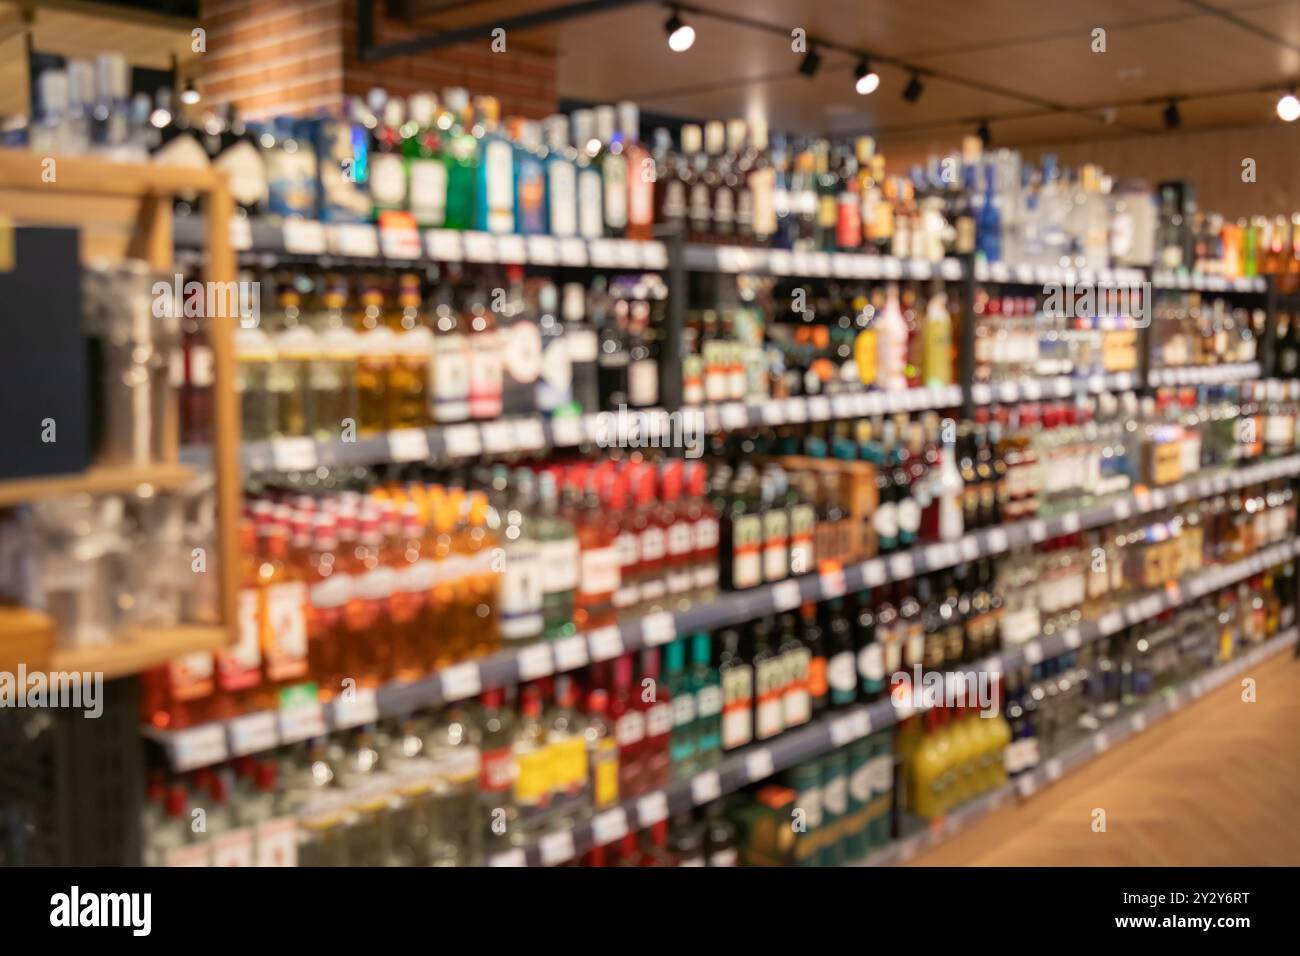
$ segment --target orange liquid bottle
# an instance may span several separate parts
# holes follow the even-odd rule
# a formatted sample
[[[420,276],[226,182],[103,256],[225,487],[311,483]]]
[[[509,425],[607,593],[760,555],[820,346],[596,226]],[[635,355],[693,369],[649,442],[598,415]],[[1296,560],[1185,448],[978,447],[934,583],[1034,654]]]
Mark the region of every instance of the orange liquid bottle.
[[[371,504],[363,505],[358,534],[348,559],[349,572],[353,578],[353,586],[346,612],[349,634],[344,656],[345,677],[351,677],[359,687],[374,688],[386,678],[390,647],[389,614],[396,569],[384,563],[383,538],[379,515]]]
[[[344,613],[352,591],[352,577],[344,570],[339,551],[340,545],[336,518],[326,513],[318,513],[313,520],[313,540],[306,567],[308,590],[307,620],[308,624],[308,676],[317,685],[319,699],[326,703],[341,691],[343,654],[347,631]]]
[[[231,717],[258,705],[257,694],[262,679],[261,666],[261,635],[264,612],[264,598],[258,571],[260,560],[254,526],[245,523],[240,530],[240,569],[234,644],[215,653],[215,678],[218,695],[214,708],[214,716]]]
[[[264,593],[264,613],[261,640],[264,687],[268,705],[274,706],[273,694],[281,687],[301,682],[308,677],[308,648],[306,567],[289,561],[289,528],[276,522],[266,540],[266,554],[259,568],[259,577]]]
[[[161,729],[182,729],[209,719],[213,711],[214,673],[214,658],[212,652],[195,652],[149,670],[142,675],[141,684],[142,715],[146,722]]]
[[[393,610],[394,654],[393,673],[398,680],[414,680],[428,672],[433,638],[432,611],[438,566],[433,557],[435,542],[427,537],[418,506],[413,501],[407,503],[402,510],[396,581],[392,606]]]
[[[461,605],[462,632],[469,657],[477,657],[492,653],[501,647],[496,617],[500,582],[504,568],[496,537],[487,526],[488,502],[483,493],[475,492],[466,496],[462,511],[464,518],[462,532],[459,537],[464,564],[463,586],[460,590],[465,602]]]

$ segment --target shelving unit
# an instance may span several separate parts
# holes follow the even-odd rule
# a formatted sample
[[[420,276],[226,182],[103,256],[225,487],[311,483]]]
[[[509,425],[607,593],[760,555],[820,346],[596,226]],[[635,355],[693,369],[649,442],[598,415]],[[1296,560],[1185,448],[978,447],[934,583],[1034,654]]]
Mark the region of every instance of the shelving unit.
[[[216,173],[142,164],[114,163],[79,157],[55,157],[48,168],[45,158],[25,151],[0,150],[0,203],[15,226],[58,225],[80,229],[82,258],[116,260],[129,256],[144,260],[154,271],[173,272],[175,255],[172,208],[175,195],[182,192],[198,193],[213,222],[227,222],[234,208],[224,177]],[[234,389],[233,331],[228,321],[211,320],[209,331],[214,360],[215,441],[210,456],[217,480],[222,621],[234,621],[237,597],[238,522],[240,487],[236,461],[239,442],[239,424]],[[61,495],[175,491],[195,478],[193,468],[177,461],[161,461],[142,467],[94,467],[81,474],[18,479],[0,483],[0,508]],[[52,665],[66,669],[102,671],[107,677],[125,676],[189,650],[218,647],[225,642],[225,627],[184,627],[126,633],[107,647],[53,653]],[[207,228],[192,237],[204,256],[203,278],[211,283],[233,281],[236,265],[225,228]],[[0,617],[0,645],[8,638]]]

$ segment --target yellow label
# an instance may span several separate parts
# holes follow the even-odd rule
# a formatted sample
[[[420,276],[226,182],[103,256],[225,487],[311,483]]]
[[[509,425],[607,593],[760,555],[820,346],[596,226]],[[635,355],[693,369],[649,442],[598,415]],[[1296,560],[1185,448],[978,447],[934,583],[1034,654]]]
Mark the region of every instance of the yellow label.
[[[617,747],[616,741],[611,737],[604,737],[598,745],[597,754],[598,758],[594,768],[594,800],[597,807],[608,807],[618,801],[619,794]]]
[[[522,806],[536,806],[543,803],[551,788],[552,766],[549,749],[542,749],[520,757],[517,762],[518,771],[514,789],[516,802]]]
[[[566,790],[580,786],[587,776],[587,759],[585,738],[575,735],[566,740],[550,745],[551,758],[552,788]]]
[[[854,345],[854,357],[860,380],[865,385],[871,385],[875,383],[877,376],[877,335],[875,329],[864,329],[857,334]]]

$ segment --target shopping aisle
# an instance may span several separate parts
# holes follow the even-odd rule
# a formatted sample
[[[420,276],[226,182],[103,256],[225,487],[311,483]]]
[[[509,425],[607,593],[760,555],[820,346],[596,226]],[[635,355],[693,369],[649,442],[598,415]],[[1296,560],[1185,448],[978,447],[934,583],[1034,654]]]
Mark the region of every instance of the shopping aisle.
[[[1055,865],[1134,866],[1300,865],[1300,830],[1291,824],[1300,800],[1300,666],[1289,649],[1065,777],[1023,803],[997,811],[934,850],[915,859],[912,865],[1049,866]],[[1256,679],[1256,703],[1242,702],[1242,679]],[[1106,812],[1106,832],[1092,832],[1093,810],[1099,808]]]

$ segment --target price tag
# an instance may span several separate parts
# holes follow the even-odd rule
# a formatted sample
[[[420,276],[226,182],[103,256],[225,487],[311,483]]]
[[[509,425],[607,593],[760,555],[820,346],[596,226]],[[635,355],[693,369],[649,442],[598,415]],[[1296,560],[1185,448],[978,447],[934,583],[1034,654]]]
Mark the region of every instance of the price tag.
[[[1068,649],[1078,649],[1082,644],[1082,637],[1078,629],[1071,628],[1064,632],[1063,639],[1065,644]]]
[[[786,580],[774,584],[772,588],[772,597],[774,610],[778,613],[791,610],[801,605],[801,589],[799,583],[793,580]]]
[[[272,459],[276,469],[280,471],[305,471],[315,469],[318,461],[315,442],[308,437],[278,439],[271,442]]]
[[[620,267],[628,269],[638,269],[641,265],[642,259],[638,242],[623,240],[615,240],[615,253],[617,262]]]
[[[1114,502],[1113,510],[1116,520],[1124,520],[1131,516],[1131,508],[1128,502],[1124,500]]]
[[[379,716],[376,693],[373,689],[356,689],[354,692],[342,695],[333,702],[333,711],[334,725],[339,728],[350,728],[374,722]]]
[[[642,620],[641,629],[643,643],[648,647],[653,647],[668,643],[676,638],[677,632],[674,616],[669,612],[661,612],[648,615]]]
[[[584,436],[582,419],[574,416],[564,416],[551,420],[552,443],[558,447],[571,447],[581,444]]]
[[[991,388],[987,385],[977,384],[972,387],[972,399],[974,403],[982,405],[990,403],[992,399],[992,393]]]
[[[412,260],[420,258],[422,250],[421,240],[418,230],[412,227],[407,228],[399,227],[387,228],[381,227],[379,235],[381,252],[386,258]]]
[[[258,823],[255,828],[256,865],[260,867],[297,867],[297,820],[291,817],[282,817]]]
[[[225,725],[214,722],[183,730],[173,732],[172,743],[173,763],[179,772],[222,762],[227,758],[227,742]]]
[[[443,669],[439,675],[444,700],[449,702],[470,698],[478,695],[481,691],[481,674],[479,666],[476,662],[467,662]]]
[[[852,397],[844,394],[838,394],[831,397],[831,404],[835,417],[840,418],[846,418],[851,417],[854,413]]]
[[[559,247],[554,237],[533,235],[526,238],[528,262],[536,265],[553,266],[559,262]]]
[[[624,647],[619,629],[616,624],[591,631],[588,635],[588,643],[592,662],[611,659],[624,654]]]
[[[872,414],[873,405],[879,407],[881,403],[880,397],[874,393],[867,393],[860,392],[852,394],[852,398],[854,414],[858,416],[864,416]],[[902,393],[905,397],[910,397],[915,390]]]
[[[785,412],[783,404],[776,401],[769,401],[761,404],[761,417],[764,424],[773,426],[785,424]]]
[[[994,656],[987,659],[985,666],[985,670],[991,675],[999,675],[1002,673],[1003,663],[1000,656]]]
[[[656,791],[637,799],[637,817],[641,828],[647,828],[667,818],[668,812],[667,795],[662,791]]]
[[[460,231],[440,230],[435,229],[426,232],[425,237],[428,256],[432,259],[447,262],[460,262],[464,257],[464,250]]]
[[[1040,399],[1042,392],[1040,383],[1036,380],[1028,380],[1022,384],[1021,389],[1026,400],[1031,401],[1036,401]]]
[[[881,585],[887,580],[886,567],[884,561],[879,559],[873,559],[864,563],[862,567],[865,586],[869,588]]]
[[[279,711],[279,721],[281,742],[287,744],[324,735],[327,731],[323,706],[318,703],[302,703]]]
[[[887,404],[887,398],[898,393],[889,393],[889,396],[878,392],[871,392],[861,396],[863,405],[861,414],[865,416],[877,416],[885,413]]]
[[[999,528],[994,528],[989,531],[987,538],[989,552],[994,554],[1002,552],[1007,549],[1007,537],[1005,531]]]
[[[1004,382],[999,386],[998,393],[1002,402],[1013,402],[1017,399],[1018,391],[1017,386],[1013,383],[1009,382]]]
[[[493,262],[497,255],[497,250],[493,235],[485,232],[464,232],[462,236],[465,260],[473,262]]]
[[[419,428],[393,429],[386,434],[390,458],[394,462],[426,461],[430,456],[427,431]]]
[[[906,580],[914,575],[914,562],[911,553],[901,553],[890,556],[889,563],[891,575],[894,580]]]
[[[527,867],[526,854],[522,848],[515,848],[489,857],[489,867]]]
[[[504,263],[521,264],[527,261],[527,247],[523,237],[516,235],[503,235],[496,238],[496,249],[497,261]]]
[[[691,779],[691,790],[692,800],[695,805],[702,805],[718,799],[721,794],[720,779],[717,771],[708,771],[697,775]]]
[[[319,221],[296,218],[284,220],[282,227],[282,238],[286,252],[297,255],[323,255],[327,248],[324,226]]]
[[[1072,534],[1080,531],[1080,522],[1078,514],[1072,512],[1064,515],[1061,520],[1062,524],[1062,534]]]
[[[819,580],[823,600],[836,598],[842,596],[846,590],[845,576],[842,568],[837,568],[820,573]]]
[[[1063,772],[1063,768],[1060,760],[1056,758],[1052,758],[1045,764],[1044,771],[1047,779],[1051,781],[1055,781],[1059,779]]]
[[[495,421],[486,423],[481,426],[481,436],[484,452],[488,454],[504,454],[516,450],[516,434],[511,422],[505,421]]]
[[[761,748],[745,755],[745,772],[748,782],[756,782],[772,776],[775,771],[771,751],[766,748]]]
[[[813,396],[808,398],[808,419],[814,421],[825,421],[830,419],[831,415],[831,411],[830,404],[827,398],[823,396]]]
[[[253,827],[242,827],[237,829],[229,830],[219,834],[212,839],[212,866],[224,868],[233,867],[250,867],[255,865],[255,837]]]
[[[668,257],[665,243],[658,241],[641,242],[642,263],[644,268],[651,270],[662,270],[668,268]]]
[[[588,663],[587,643],[585,635],[577,635],[555,641],[553,645],[556,671],[562,672],[581,668]]]
[[[372,258],[379,256],[379,247],[377,231],[373,225],[353,223],[338,223],[327,226],[327,244],[331,252],[340,256]]]
[[[535,418],[526,418],[515,421],[515,437],[517,448],[526,451],[533,451],[540,450],[546,447],[546,439],[541,419]]]
[[[1043,651],[1041,645],[1036,641],[1031,641],[1024,646],[1024,653],[1026,661],[1032,666],[1042,662],[1043,656]]]
[[[475,457],[481,454],[480,432],[478,426],[469,424],[460,424],[445,427],[442,433],[445,449],[450,457]]]
[[[252,233],[250,220],[243,216],[232,217],[229,223],[229,239],[231,247],[236,251],[246,251],[252,248]]]
[[[1099,619],[1098,626],[1102,634],[1109,635],[1121,630],[1123,626],[1123,621],[1121,616],[1118,612],[1112,611],[1104,615]]]
[[[611,268],[619,264],[614,243],[611,239],[591,239],[588,244],[588,252],[592,266],[598,268]]]
[[[1045,522],[1041,520],[1032,520],[1029,526],[1029,535],[1032,541],[1036,543],[1045,540],[1047,536],[1047,531]]]
[[[546,866],[553,866],[571,860],[575,854],[575,848],[572,830],[561,830],[546,834],[539,840],[539,847],[541,862]]]
[[[721,405],[720,410],[720,417],[723,428],[729,430],[737,430],[747,428],[749,420],[749,409],[744,403],[736,402],[731,402]]]
[[[829,731],[833,747],[840,747],[846,745],[855,739],[855,729],[852,719],[847,716],[841,716],[833,720],[830,724]]]
[[[279,735],[276,711],[260,711],[231,719],[227,726],[231,756],[241,756],[274,748],[279,745]]]
[[[897,279],[901,277],[902,273],[902,266],[901,261],[893,257],[883,257],[881,261],[882,272],[886,279]]]
[[[787,420],[793,423],[800,423],[807,420],[807,404],[804,398],[800,397],[795,397],[786,400],[784,410]]]
[[[551,645],[545,644],[537,644],[522,648],[518,654],[516,660],[521,681],[530,681],[552,674],[555,668]]]
[[[1031,796],[1036,792],[1037,786],[1032,774],[1024,774],[1016,780],[1016,785],[1017,791],[1023,800]]]
[[[624,838],[628,832],[628,824],[626,812],[622,807],[615,807],[594,816],[591,822],[594,843],[599,846],[609,845]]]
[[[960,554],[962,559],[967,561],[974,560],[980,556],[980,547],[978,539],[968,536],[960,540],[959,545]]]

